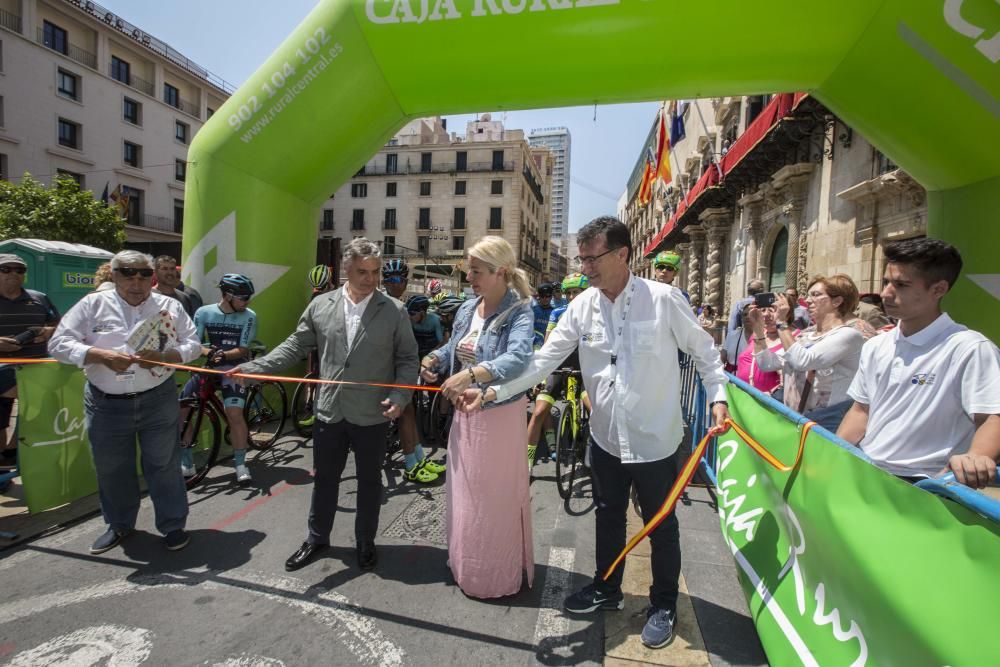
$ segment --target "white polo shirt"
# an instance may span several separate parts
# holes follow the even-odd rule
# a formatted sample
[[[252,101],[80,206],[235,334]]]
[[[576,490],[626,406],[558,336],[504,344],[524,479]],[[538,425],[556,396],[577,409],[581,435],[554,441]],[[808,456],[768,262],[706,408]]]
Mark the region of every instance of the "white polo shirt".
[[[863,451],[882,469],[899,476],[934,476],[946,466],[949,457],[969,449],[975,430],[972,414],[1000,414],[1000,351],[991,341],[981,334],[956,323],[946,314],[942,314],[930,325],[910,337],[903,336],[898,328],[869,340],[863,347],[858,371],[847,393],[856,402],[870,406],[866,433],[860,444]]]

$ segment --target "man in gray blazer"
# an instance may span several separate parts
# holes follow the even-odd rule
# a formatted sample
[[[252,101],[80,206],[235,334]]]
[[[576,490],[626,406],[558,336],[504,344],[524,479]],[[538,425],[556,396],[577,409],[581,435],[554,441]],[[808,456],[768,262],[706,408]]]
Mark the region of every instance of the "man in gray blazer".
[[[267,374],[300,362],[314,348],[318,353],[321,378],[365,383],[415,384],[419,370],[418,352],[409,318],[402,303],[376,290],[381,280],[380,247],[365,238],[357,238],[345,247],[343,258],[348,280],[344,287],[315,297],[303,313],[294,332],[268,355],[229,371]],[[339,484],[350,449],[354,451],[358,482],[357,509],[355,527],[358,562],[362,569],[371,570],[377,562],[374,540],[378,527],[382,488],[382,468],[389,420],[398,418],[412,396],[410,390],[360,385],[321,385],[316,401],[316,424],[313,431],[315,479],[308,524],[309,537],[286,562],[286,571],[302,568],[328,547],[339,495]]]

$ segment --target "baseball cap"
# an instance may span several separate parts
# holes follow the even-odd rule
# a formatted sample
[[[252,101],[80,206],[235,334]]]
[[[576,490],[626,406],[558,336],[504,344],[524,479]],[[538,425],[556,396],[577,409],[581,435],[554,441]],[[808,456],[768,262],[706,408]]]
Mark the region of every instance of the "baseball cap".
[[[16,264],[27,268],[26,262],[19,256],[15,254],[8,253],[0,254],[0,265]]]
[[[675,269],[678,269],[681,262],[681,257],[676,253],[668,251],[662,251],[656,255],[652,262],[654,267],[664,265],[668,265]]]

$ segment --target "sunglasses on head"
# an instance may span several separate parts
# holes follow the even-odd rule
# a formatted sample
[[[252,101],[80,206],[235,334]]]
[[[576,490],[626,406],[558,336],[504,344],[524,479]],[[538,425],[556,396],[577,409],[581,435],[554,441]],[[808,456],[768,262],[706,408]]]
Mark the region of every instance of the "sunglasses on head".
[[[13,272],[19,274],[26,274],[27,268],[19,265],[15,265],[13,266],[0,266],[0,273],[7,274]]]
[[[150,278],[154,275],[154,270],[150,268],[139,268],[121,267],[114,270],[126,278],[131,278],[137,275],[141,276],[143,278]]]
[[[659,270],[663,270],[676,271],[676,269],[673,265],[666,264],[655,265],[655,269]]]

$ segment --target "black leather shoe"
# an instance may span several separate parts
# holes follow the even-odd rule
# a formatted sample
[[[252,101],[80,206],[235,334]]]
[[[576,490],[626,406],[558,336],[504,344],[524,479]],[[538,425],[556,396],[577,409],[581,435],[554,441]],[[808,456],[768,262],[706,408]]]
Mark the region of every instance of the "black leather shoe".
[[[301,547],[286,560],[285,567],[286,571],[294,571],[300,569],[314,560],[316,556],[329,548],[329,544],[315,544],[307,541],[303,543]]]
[[[364,571],[370,571],[374,569],[377,563],[377,554],[375,546],[372,542],[357,548],[357,559],[359,568]]]

